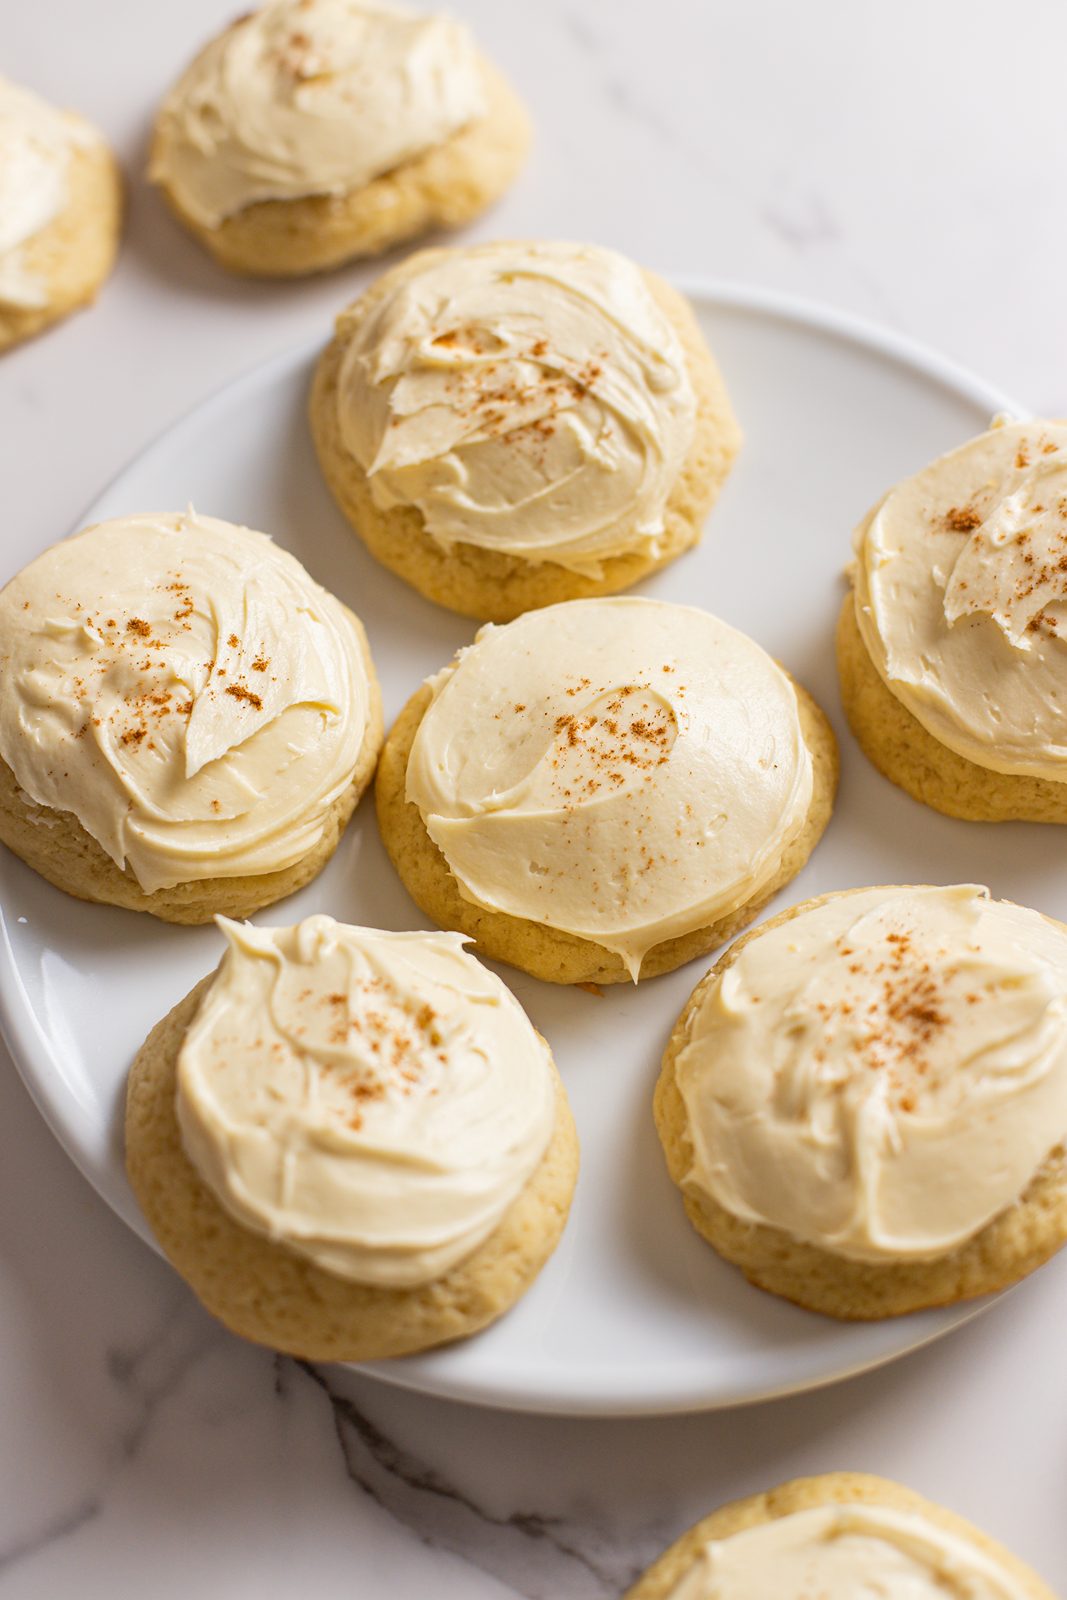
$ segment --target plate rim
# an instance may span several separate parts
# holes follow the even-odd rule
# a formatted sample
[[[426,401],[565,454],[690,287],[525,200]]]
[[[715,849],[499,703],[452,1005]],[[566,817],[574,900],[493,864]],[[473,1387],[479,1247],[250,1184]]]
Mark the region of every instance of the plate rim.
[[[825,1388],[904,1357],[979,1316],[1007,1292],[919,1316],[932,1323],[901,1348],[869,1354],[835,1372],[722,1396],[704,1387],[674,1390],[668,1395],[579,1395],[558,1390],[538,1396],[500,1382],[477,1385],[463,1376],[428,1374],[414,1364],[433,1358],[434,1351],[389,1362],[352,1363],[353,1369],[398,1388],[464,1404],[552,1417],[650,1417],[728,1410]],[[734,310],[813,330],[865,349],[917,373],[994,416],[1002,412],[1026,420],[1033,412],[967,367],[929,345],[857,313],[773,287],[678,270],[662,274],[689,299],[717,311]],[[45,1045],[14,954],[7,910],[0,902],[0,1032],[28,1095],[68,1158],[109,1208],[158,1255],[162,1254],[121,1173],[102,1173],[64,1114],[59,1087],[33,1064]],[[325,347],[321,334],[302,338],[245,367],[217,385],[153,433],[99,488],[68,532],[89,526],[94,510],[135,467],[143,467],[177,435],[243,389],[269,384],[276,374],[296,369]]]

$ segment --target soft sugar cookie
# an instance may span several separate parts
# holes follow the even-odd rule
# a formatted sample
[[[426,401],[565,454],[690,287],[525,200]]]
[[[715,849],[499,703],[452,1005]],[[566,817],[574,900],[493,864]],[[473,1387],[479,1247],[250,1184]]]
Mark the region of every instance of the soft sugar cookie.
[[[342,511],[375,557],[432,601],[479,620],[507,621],[532,608],[624,589],[696,544],[741,440],[722,379],[687,302],[672,287],[611,250],[559,242],[507,242],[419,253],[391,270],[342,313],[318,367],[309,407],[321,468]]]
[[[122,208],[122,180],[115,158],[99,132],[79,115],[54,108],[31,91],[0,78],[0,351],[34,335],[63,316],[92,302],[112,266],[118,245]]]
[[[131,1068],[126,1105],[126,1160],[132,1188],[165,1253],[210,1311],[237,1334],[306,1359],[362,1361],[400,1355],[473,1333],[505,1312],[529,1286],[559,1241],[577,1177],[577,1142],[568,1102],[548,1049],[509,990],[450,934],[384,932],[346,926],[320,914],[288,929],[222,923],[229,947],[220,965],[153,1030]]]
[[[225,268],[256,276],[292,276],[328,269],[355,257],[373,255],[431,228],[459,226],[481,213],[508,187],[525,159],[530,137],[527,114],[503,76],[479,51],[465,27],[444,14],[421,14],[383,0],[275,0],[233,23],[202,50],[165,98],[156,120],[149,171],[176,216]]]
[[[696,1229],[756,1285],[801,1305],[839,1318],[869,1320],[955,1302],[1004,1288],[1038,1267],[1067,1241],[1067,928],[1030,909],[989,899],[986,889],[965,886],[860,888],[804,902],[739,939],[697,987],[671,1036],[655,1097],[655,1117],[670,1171]]]
[[[815,703],[757,644],[701,610],[647,599],[574,601],[480,630],[474,644],[412,697],[392,730],[383,751],[376,791],[381,836],[409,893],[435,922],[471,935],[480,951],[552,982],[617,982],[664,973],[721,943],[744,925],[803,865],[829,820],[838,769],[833,734]]]
[[[190,512],[184,514],[131,516],[96,525],[44,552],[0,591],[0,839],[49,881],[79,898],[148,911],[168,921],[200,923],[219,913],[247,915],[304,885],[325,865],[372,774],[382,737],[380,695],[363,628],[357,618],[264,534]]]
[[[1067,822],[1067,548],[1067,423],[1034,421],[997,425],[894,488],[861,523],[854,537],[851,589],[838,625],[838,662],[845,712],[861,747],[882,773],[919,800],[945,814],[970,820]]]
[[[628,1592],[625,1600],[791,1600],[851,1600],[862,1593],[890,1600],[1056,1600],[1049,1587],[1014,1555],[960,1517],[891,1481],[865,1474],[839,1472],[791,1481],[766,1493],[723,1506],[682,1535]]]

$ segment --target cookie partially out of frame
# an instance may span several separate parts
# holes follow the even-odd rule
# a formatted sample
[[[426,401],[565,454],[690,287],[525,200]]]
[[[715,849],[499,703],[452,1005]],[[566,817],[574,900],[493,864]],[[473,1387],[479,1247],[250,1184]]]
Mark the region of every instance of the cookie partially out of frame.
[[[856,1472],[836,1472],[793,1480],[771,1490],[723,1506],[686,1531],[629,1590],[623,1600],[668,1600],[710,1542],[720,1541],[784,1517],[826,1506],[862,1506],[884,1508],[918,1517],[973,1547],[979,1555],[996,1563],[1025,1600],[1054,1600],[1052,1592],[1020,1559],[964,1519],[892,1480]]]
[[[70,149],[67,176],[68,199],[59,214],[17,248],[23,268],[43,285],[43,305],[25,305],[0,301],[0,351],[28,339],[74,311],[92,304],[112,268],[119,245],[123,206],[123,183],[117,161],[102,137]]]
[[[925,805],[963,820],[1067,822],[1067,739],[1063,716],[1067,525],[1067,424],[1061,419],[999,417],[985,430],[893,486],[859,523],[852,536],[851,589],[838,622],[837,651],[842,697],[852,729],[869,759],[883,774]]]
[[[842,606],[837,625],[836,648],[842,703],[850,728],[868,759],[887,778],[917,800],[946,815],[963,820],[993,822],[1016,820],[1067,824],[1067,783],[1025,774],[1003,773],[977,764],[941,743],[889,689],[873,664],[856,622],[854,595],[850,592]]]

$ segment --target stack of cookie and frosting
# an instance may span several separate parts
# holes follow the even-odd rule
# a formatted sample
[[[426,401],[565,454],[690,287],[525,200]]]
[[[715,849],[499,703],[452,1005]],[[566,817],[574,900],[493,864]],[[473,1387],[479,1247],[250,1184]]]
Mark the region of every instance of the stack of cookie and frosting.
[[[844,1318],[876,1318],[981,1295],[1009,1284],[1045,1261],[1067,1238],[1067,927],[971,886],[853,889],[795,906],[738,942],[697,987],[667,1046],[656,1097],[656,1116],[669,1167],[696,1228],[756,1284],[807,1307]]]
[[[223,266],[257,276],[301,275],[384,250],[433,227],[458,225],[474,218],[506,189],[523,163],[529,142],[528,116],[504,77],[481,53],[467,29],[445,14],[425,15],[383,0],[276,0],[237,19],[198,54],[167,95],[156,118],[149,173],[178,218]]]
[[[838,655],[843,701],[854,734],[877,768],[917,799],[951,816],[980,821],[1067,822],[1067,666],[1067,423],[1002,421],[888,492],[855,531],[850,594],[843,605],[838,632]]]
[[[686,301],[672,287],[611,250],[566,242],[529,241],[420,252],[386,274],[338,317],[335,337],[319,362],[311,399],[311,423],[322,468],[342,510],[373,554],[426,597],[478,620],[502,622],[536,606],[616,592],[661,567],[695,543],[738,450],[740,435],[721,376]]]

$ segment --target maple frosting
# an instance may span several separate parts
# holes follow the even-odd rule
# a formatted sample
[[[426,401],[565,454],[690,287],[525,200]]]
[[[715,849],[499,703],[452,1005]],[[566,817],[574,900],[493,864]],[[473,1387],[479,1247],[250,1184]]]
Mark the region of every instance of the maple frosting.
[[[635,981],[646,951],[665,939],[706,926],[755,895],[779,868],[783,850],[805,825],[813,788],[812,762],[800,726],[796,693],[786,674],[751,640],[700,609],[631,597],[569,602],[526,614],[503,627],[488,625],[432,683],[433,699],[421,721],[410,752],[405,789],[466,898],[481,906],[577,934],[619,954]]]
[[[149,176],[166,184],[184,211],[197,223],[212,228],[251,203],[350,192],[443,142],[485,111],[481,63],[468,30],[447,16],[420,14],[383,0],[277,0],[237,21],[204,49],[169,93],[160,111]]]
[[[319,842],[329,810],[353,780],[374,696],[361,641],[352,615],[264,534],[189,512],[184,514],[131,516],[96,525],[50,548],[0,590],[0,752],[30,802],[73,815],[119,867],[128,866],[145,892],[196,879],[269,873],[297,863]]]
[[[219,1201],[238,1221],[344,1278],[370,1285],[407,1289],[440,1277],[489,1237],[536,1168],[549,1144],[555,1120],[556,1092],[549,1051],[506,986],[463,948],[462,936],[445,933],[395,933],[348,926],[317,914],[290,928],[263,928],[216,919],[229,944],[226,954],[181,1047],[177,1067],[177,1114],[186,1153]]]
[[[853,570],[857,623],[870,658],[893,694],[942,745],[990,770],[1067,782],[1067,536],[1067,423],[1031,421],[995,426],[894,488],[856,530]]]
[[[999,1561],[971,1541],[916,1512],[872,1504],[854,1503],[814,1507],[753,1525],[723,1539],[708,1541],[666,1600],[812,1600],[944,1600],[1027,1600],[1027,1592]]]
[[[49,302],[48,282],[26,262],[24,246],[54,220],[69,203],[69,172],[72,150],[98,144],[101,136],[84,119],[53,107],[30,91],[0,77],[0,303],[27,309],[43,307]]]
[[[1020,1197],[1054,1147],[1067,1135],[1067,931],[1030,909],[991,900],[981,887],[871,888],[833,897],[746,942],[734,961],[705,988],[689,1018],[674,1068],[694,1153],[684,1184],[746,1221],[770,1225],[841,1256],[875,1262],[931,1259],[959,1248]]]
[[[664,531],[664,509],[692,446],[696,402],[681,342],[635,264],[604,248],[557,242],[518,242],[427,253],[365,312],[358,304],[338,320],[339,334],[348,339],[338,381],[338,425],[344,445],[365,471],[378,508],[416,507],[430,536],[446,549],[462,543],[599,577],[603,559],[627,552],[655,553]]]

